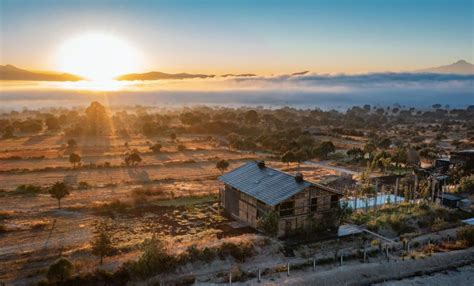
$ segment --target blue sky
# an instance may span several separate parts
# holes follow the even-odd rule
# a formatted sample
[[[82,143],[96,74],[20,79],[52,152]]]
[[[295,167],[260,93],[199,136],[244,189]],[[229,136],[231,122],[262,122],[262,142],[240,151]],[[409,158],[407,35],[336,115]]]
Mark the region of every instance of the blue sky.
[[[97,31],[109,33],[124,39],[141,52],[145,59],[142,69],[147,70],[223,73],[253,72],[269,74],[310,70],[314,72],[348,72],[403,71],[447,64],[462,59],[474,62],[474,12],[472,0],[432,0],[417,1],[413,0],[303,1],[257,1],[213,1],[44,1],[0,0],[1,36],[1,64],[12,64],[22,67],[38,69],[54,69],[55,52],[62,43],[72,37],[85,33]]]

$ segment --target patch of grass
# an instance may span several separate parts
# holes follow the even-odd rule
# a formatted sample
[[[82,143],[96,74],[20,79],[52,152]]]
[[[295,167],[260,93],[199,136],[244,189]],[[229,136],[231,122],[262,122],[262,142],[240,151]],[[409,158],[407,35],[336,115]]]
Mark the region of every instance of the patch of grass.
[[[452,210],[441,206],[427,203],[417,204],[404,202],[398,205],[388,205],[376,210],[371,210],[367,212],[358,212],[353,214],[351,218],[356,224],[365,225],[369,230],[378,231],[383,228],[385,230],[391,230],[399,235],[416,231],[419,228],[431,228],[435,230],[443,229],[458,222],[464,215],[459,211]]]
[[[45,192],[45,190],[39,186],[34,185],[30,184],[24,184],[18,186],[13,193],[18,195],[31,196],[35,196],[37,195]]]
[[[217,199],[215,195],[206,195],[204,196],[191,196],[181,197],[173,199],[167,200],[161,200],[155,203],[155,205],[162,206],[176,206],[174,207],[182,206],[193,205],[197,204],[213,202]]]
[[[462,241],[465,245],[469,247],[474,246],[474,226],[464,226],[457,231],[457,236],[458,240]]]

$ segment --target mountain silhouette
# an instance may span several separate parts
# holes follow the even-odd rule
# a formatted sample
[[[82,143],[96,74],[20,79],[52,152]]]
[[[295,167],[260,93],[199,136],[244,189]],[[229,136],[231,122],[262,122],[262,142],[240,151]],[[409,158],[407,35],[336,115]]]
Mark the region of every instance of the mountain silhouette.
[[[213,78],[215,75],[199,74],[195,74],[181,73],[173,74],[153,71],[146,73],[134,73],[122,75],[115,78],[117,80],[125,81],[126,80],[130,81],[147,80],[161,80],[178,79],[209,78]]]
[[[418,70],[415,72],[433,73],[454,74],[474,74],[474,65],[464,60],[460,60],[450,65],[441,66]]]
[[[84,78],[71,74],[65,73],[60,73],[41,71],[30,71],[23,69],[18,68],[12,65],[0,65],[0,80],[13,80],[36,81],[78,81]]]

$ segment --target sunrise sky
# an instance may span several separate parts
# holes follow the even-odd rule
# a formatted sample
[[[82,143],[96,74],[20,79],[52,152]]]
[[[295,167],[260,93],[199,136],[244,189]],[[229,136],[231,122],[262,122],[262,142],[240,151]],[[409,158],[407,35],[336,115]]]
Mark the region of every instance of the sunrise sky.
[[[418,1],[405,0],[314,1],[257,1],[208,1],[46,1],[0,0],[1,38],[1,64],[11,64],[28,69],[75,71],[91,64],[89,60],[105,58],[102,54],[93,55],[100,50],[107,50],[109,65],[120,65],[117,69],[129,72],[143,72],[153,70],[168,72],[212,73],[216,74],[249,72],[265,74],[294,72],[298,71],[362,73],[362,72],[411,70],[451,63],[459,59],[474,62],[474,21],[472,0]],[[85,57],[84,53],[91,56],[77,62],[77,57]],[[84,41],[94,44],[87,46],[83,46]],[[122,58],[118,62],[114,57]]]

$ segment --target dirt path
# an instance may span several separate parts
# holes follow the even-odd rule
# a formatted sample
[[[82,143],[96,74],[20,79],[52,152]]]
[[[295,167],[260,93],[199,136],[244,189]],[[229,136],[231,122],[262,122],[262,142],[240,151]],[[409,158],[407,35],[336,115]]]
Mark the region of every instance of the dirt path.
[[[290,277],[286,277],[286,273],[272,279],[272,281],[264,279],[262,285],[331,285],[368,285],[385,281],[394,280],[438,272],[464,266],[474,263],[474,248],[470,248],[465,250],[453,251],[445,253],[436,253],[431,256],[424,259],[386,262],[369,263],[365,264],[357,263],[350,264],[325,271],[314,272],[308,271],[296,271],[292,272]],[[242,284],[236,283],[233,285],[242,285],[257,284],[256,279]]]
[[[422,285],[429,286],[453,286],[470,285],[474,285],[474,265],[470,265],[453,270],[445,271],[432,275],[426,276],[428,275],[413,278],[409,278],[396,281],[383,282],[379,284],[374,284],[380,286],[418,286]]]

